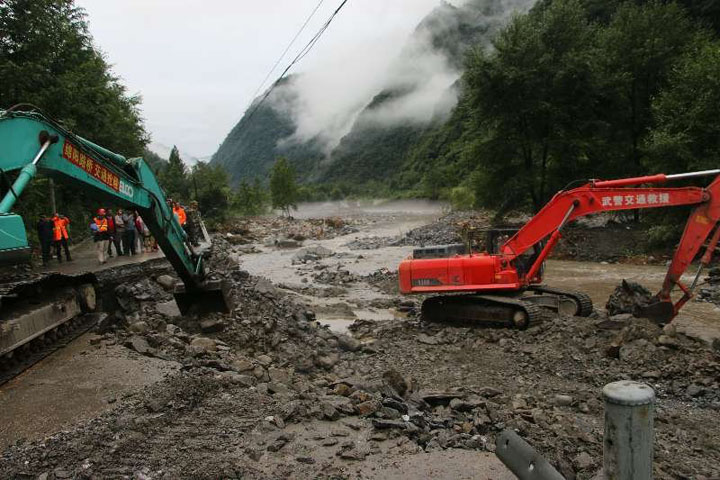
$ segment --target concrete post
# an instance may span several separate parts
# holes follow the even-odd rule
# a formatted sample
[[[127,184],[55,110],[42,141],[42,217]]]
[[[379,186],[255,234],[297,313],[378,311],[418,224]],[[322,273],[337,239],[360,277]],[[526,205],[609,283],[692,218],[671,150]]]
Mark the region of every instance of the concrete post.
[[[653,476],[653,445],[654,441],[653,420],[655,395],[653,389],[647,385],[631,381],[621,381],[607,384],[603,390],[605,408],[604,457],[603,461],[604,479],[609,480],[651,480]]]

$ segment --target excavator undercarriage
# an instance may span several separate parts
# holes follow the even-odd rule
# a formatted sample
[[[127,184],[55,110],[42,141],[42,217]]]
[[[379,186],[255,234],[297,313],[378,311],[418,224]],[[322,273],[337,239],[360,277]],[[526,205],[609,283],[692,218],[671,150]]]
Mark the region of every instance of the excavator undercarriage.
[[[588,317],[593,311],[592,302],[588,295],[581,292],[568,291],[537,286],[522,293],[492,294],[441,295],[424,300],[421,309],[421,319],[427,322],[447,322],[494,326],[503,326],[523,330],[538,324],[550,317],[552,313],[573,316]]]
[[[96,287],[97,281],[93,274],[66,275],[55,273],[50,273],[0,279],[0,384],[90,328],[94,322],[93,314],[98,306]]]

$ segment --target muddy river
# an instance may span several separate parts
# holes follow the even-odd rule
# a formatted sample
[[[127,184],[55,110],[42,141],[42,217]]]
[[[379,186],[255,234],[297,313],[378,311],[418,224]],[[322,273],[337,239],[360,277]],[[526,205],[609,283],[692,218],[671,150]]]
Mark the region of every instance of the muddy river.
[[[332,239],[306,242],[304,246],[323,246],[336,254],[318,262],[331,270],[340,268],[358,275],[366,275],[383,268],[394,270],[402,259],[412,252],[412,246],[386,247],[370,250],[352,250],[346,245],[355,240],[373,237],[398,237],[412,229],[428,223],[441,215],[447,206],[437,202],[406,200],[408,201],[332,202],[302,204],[293,215],[298,218],[310,218],[329,216],[372,218],[376,220],[364,226],[357,233]],[[656,292],[662,284],[667,268],[663,266],[552,260],[547,261],[546,284],[584,291],[591,296],[596,308],[603,308],[610,294],[623,279],[635,281]],[[366,304],[374,299],[391,298],[366,286],[351,286],[346,286],[346,293],[334,298],[300,295],[309,304],[319,308],[318,319],[341,331],[358,318],[374,320],[391,320],[398,317],[392,310],[369,309],[357,306]],[[278,250],[271,247],[257,246],[262,252],[241,257],[241,265],[252,274],[266,277],[274,283],[289,286],[294,291],[303,286],[304,265],[293,265],[293,257],[298,249]],[[679,331],[709,342],[720,337],[720,308],[709,303],[690,301],[675,321]],[[693,266],[684,278],[689,284],[694,270]]]

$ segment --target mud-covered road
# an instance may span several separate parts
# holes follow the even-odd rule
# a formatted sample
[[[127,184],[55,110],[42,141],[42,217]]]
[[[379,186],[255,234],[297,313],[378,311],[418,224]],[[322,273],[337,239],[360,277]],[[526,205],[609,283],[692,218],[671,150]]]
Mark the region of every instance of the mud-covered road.
[[[443,206],[424,202],[363,204],[317,204],[301,207],[294,221],[271,219],[240,221],[217,239],[211,266],[233,284],[234,313],[178,317],[158,268],[120,279],[112,288],[111,326],[84,336],[0,389],[0,449],[0,478],[334,478],[464,478],[499,479],[514,478],[493,455],[495,434],[511,427],[541,451],[567,478],[590,479],[599,471],[602,452],[602,385],[618,379],[632,379],[651,384],[658,394],[655,476],[661,479],[719,477],[720,355],[711,342],[719,337],[720,311],[712,303],[690,302],[672,328],[663,330],[643,320],[608,316],[602,311],[607,298],[623,278],[639,282],[653,290],[661,285],[664,266],[549,260],[546,272],[547,283],[589,292],[599,310],[590,318],[558,317],[525,331],[422,324],[416,316],[420,300],[398,296],[394,269],[418,242],[446,243],[458,225],[455,216],[436,222]]]

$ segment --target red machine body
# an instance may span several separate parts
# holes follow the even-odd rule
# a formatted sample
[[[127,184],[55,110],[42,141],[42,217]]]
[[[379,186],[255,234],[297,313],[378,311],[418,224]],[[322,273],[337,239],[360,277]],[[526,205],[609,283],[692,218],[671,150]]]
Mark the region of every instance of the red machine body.
[[[449,258],[406,260],[401,263],[399,269],[400,288],[402,293],[464,292],[466,291],[517,290],[522,287],[518,272],[502,255],[492,255],[484,252],[475,254],[459,255]]]
[[[561,229],[568,222],[582,216],[602,212],[690,205],[696,205],[689,218],[682,238],[671,263],[662,288],[656,296],[656,307],[663,311],[663,317],[671,319],[692,295],[691,291],[697,280],[690,289],[680,282],[680,278],[720,220],[720,175],[707,188],[695,187],[666,188],[662,187],[630,187],[633,185],[664,182],[670,180],[720,174],[720,170],[673,175],[659,175],[607,181],[591,181],[581,187],[557,193],[545,207],[499,248],[498,253],[475,252],[443,258],[408,258],[399,265],[399,283],[401,292],[406,294],[419,293],[473,292],[482,293],[519,291],[542,282],[542,265],[561,236]],[[720,237],[719,228],[709,242],[701,267],[708,264]],[[676,285],[683,291],[683,297],[673,304],[669,294]],[[532,255],[532,249],[545,240],[545,246]]]

